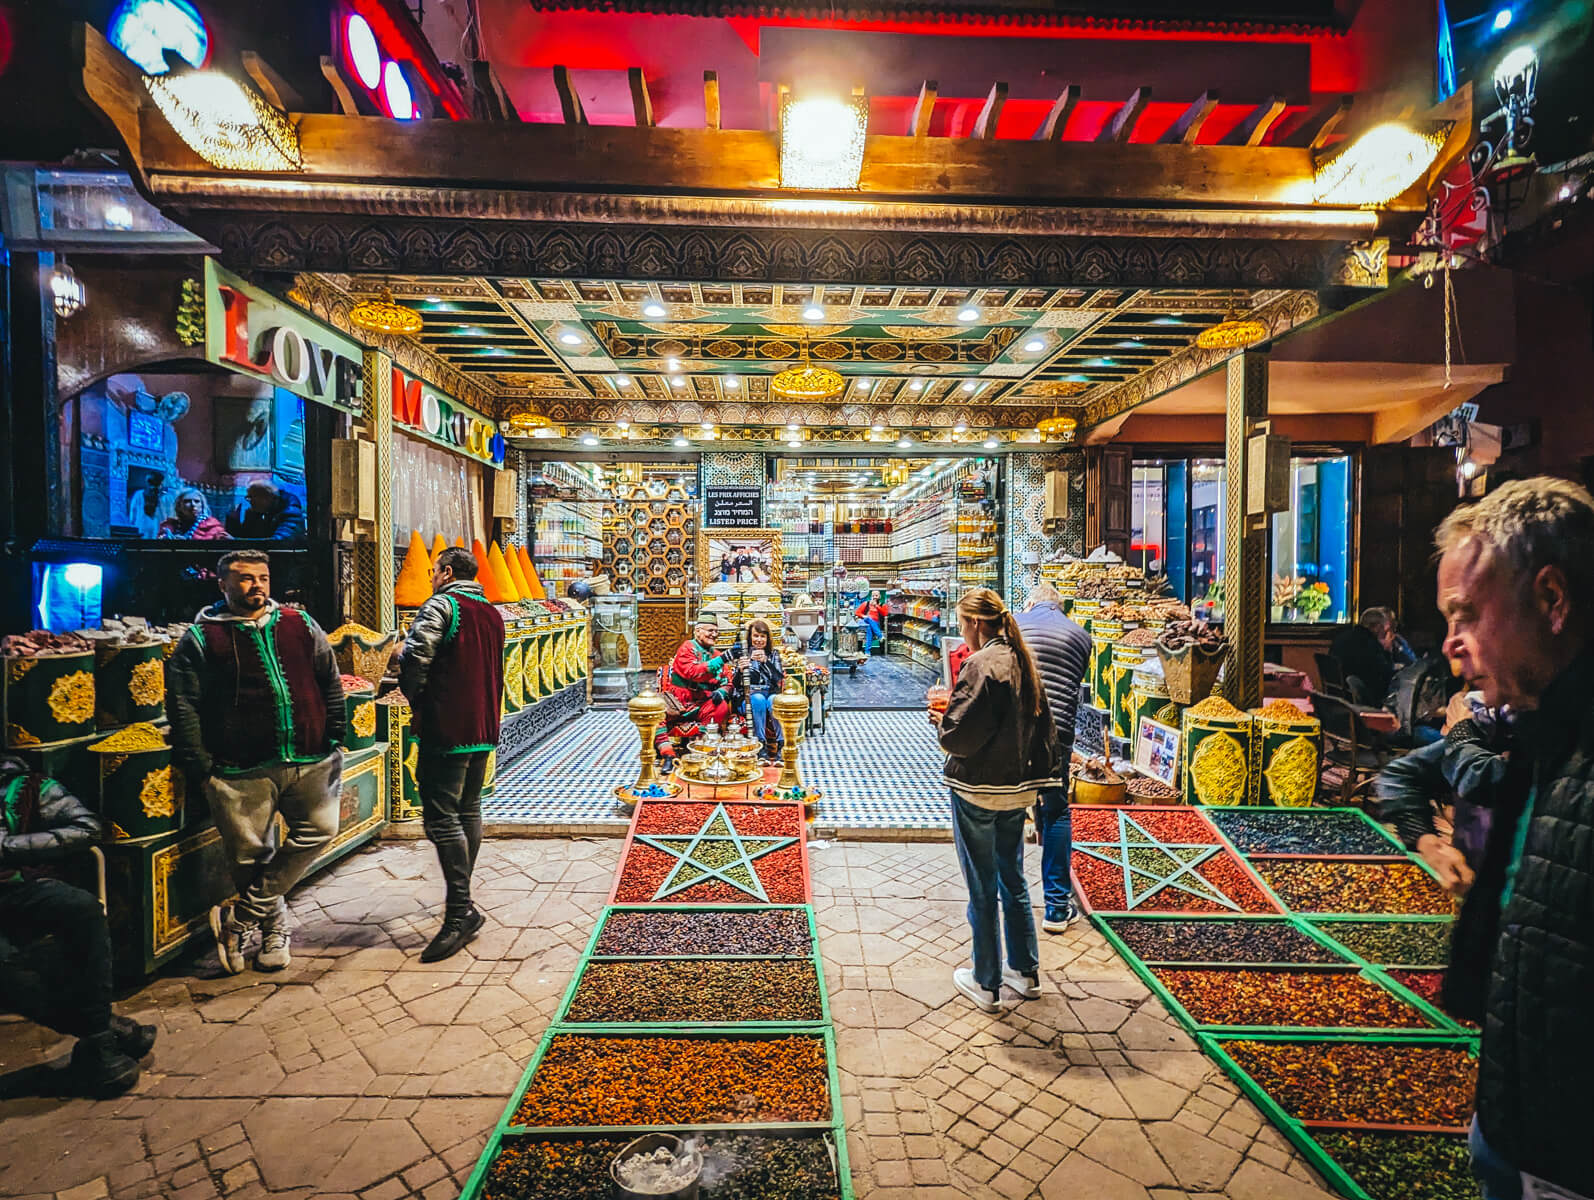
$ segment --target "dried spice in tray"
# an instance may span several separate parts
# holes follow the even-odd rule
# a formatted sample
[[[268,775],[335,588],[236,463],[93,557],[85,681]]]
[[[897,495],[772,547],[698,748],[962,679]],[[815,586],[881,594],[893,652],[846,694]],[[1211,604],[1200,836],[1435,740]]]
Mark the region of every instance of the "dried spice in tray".
[[[1429,921],[1325,921],[1314,924],[1318,930],[1369,962],[1382,965],[1421,966],[1445,966],[1449,960],[1449,944],[1453,926],[1451,922]]]
[[[1075,841],[1098,842],[1118,840],[1120,830],[1119,817],[1120,810],[1152,836],[1169,843],[1220,844],[1217,835],[1202,815],[1183,809],[1120,809],[1110,806],[1095,807],[1076,806],[1071,809],[1072,836]]]
[[[615,912],[608,916],[593,952],[601,956],[632,956],[665,957],[683,955],[809,955],[813,949],[808,914],[801,909],[778,909],[761,911]]]
[[[749,887],[736,886],[715,877],[692,884],[663,898],[671,903],[686,904],[700,903],[743,904],[761,901],[776,903],[803,903],[807,898],[803,876],[801,846],[793,845],[763,855],[752,860],[750,869],[755,873],[764,893],[761,897]],[[634,843],[624,862],[615,895],[615,903],[631,903],[651,901],[670,878],[679,861],[678,857],[647,845]]]
[[[1432,1028],[1420,1012],[1377,984],[1351,972],[1231,970],[1153,968],[1153,973],[1198,1024],[1218,1026],[1249,1026],[1379,1028]]]
[[[1110,918],[1106,924],[1144,962],[1269,963],[1344,963],[1344,958],[1300,931],[1287,921],[1203,919],[1198,920]]]
[[[752,1135],[707,1134],[701,1145],[704,1162],[700,1194],[703,1200],[762,1200],[774,1196],[785,1200],[839,1200],[839,1191],[828,1147],[822,1138],[810,1136],[775,1137]],[[628,1139],[584,1139],[566,1142],[507,1140],[488,1174],[484,1200],[583,1200],[610,1195],[609,1165]]]
[[[765,1021],[796,1022],[821,1020],[823,1013],[816,973],[811,961],[749,960],[593,962],[585,969],[565,1019],[574,1022],[651,1022],[655,1023]]]
[[[1208,812],[1208,816],[1237,849],[1246,854],[1362,855],[1402,856],[1401,849],[1357,813],[1309,810],[1258,810],[1247,812]]]
[[[1478,1061],[1465,1051],[1456,1047],[1353,1042],[1290,1043],[1241,1040],[1224,1043],[1222,1048],[1289,1114],[1303,1121],[1313,1121],[1465,1127],[1473,1110]]]
[[[1470,1173],[1466,1137],[1437,1134],[1415,1134],[1368,1131],[1318,1131],[1313,1134],[1320,1145],[1373,1200],[1477,1200],[1478,1183]]]
[[[552,1039],[514,1116],[514,1124],[537,1126],[664,1125],[728,1122],[797,1122],[829,1120],[831,1110],[824,1045],[820,1038],[799,1036],[763,1039],[558,1036]]]
[[[804,819],[801,807],[795,804],[769,805],[724,804],[733,828],[738,834],[764,836],[802,836],[804,832]],[[640,834],[694,834],[710,819],[717,805],[713,803],[657,802],[644,802],[635,824],[635,831]]]
[[[1251,864],[1287,907],[1299,913],[1370,913],[1450,915],[1454,907],[1452,899],[1422,868],[1411,862],[1376,863],[1311,860],[1260,860]]]

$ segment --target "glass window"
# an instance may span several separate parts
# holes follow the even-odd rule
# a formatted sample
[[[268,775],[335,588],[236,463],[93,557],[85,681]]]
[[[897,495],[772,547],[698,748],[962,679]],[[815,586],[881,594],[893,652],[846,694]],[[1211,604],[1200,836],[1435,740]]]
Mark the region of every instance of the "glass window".
[[[1271,561],[1273,578],[1272,619],[1286,621],[1345,621],[1349,614],[1348,552],[1350,465],[1349,456],[1291,458],[1291,509],[1272,518]]]

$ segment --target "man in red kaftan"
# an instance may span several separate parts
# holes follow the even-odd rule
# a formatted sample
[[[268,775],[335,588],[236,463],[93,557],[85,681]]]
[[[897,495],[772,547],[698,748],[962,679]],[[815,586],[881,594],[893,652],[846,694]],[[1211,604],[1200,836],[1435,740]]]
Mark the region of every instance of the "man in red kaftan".
[[[671,759],[685,742],[698,736],[706,724],[715,723],[723,730],[732,712],[730,698],[735,670],[735,662],[715,648],[719,632],[717,624],[711,620],[694,624],[693,637],[682,643],[669,665],[662,674],[661,685],[670,710],[657,738],[657,748],[661,756]]]

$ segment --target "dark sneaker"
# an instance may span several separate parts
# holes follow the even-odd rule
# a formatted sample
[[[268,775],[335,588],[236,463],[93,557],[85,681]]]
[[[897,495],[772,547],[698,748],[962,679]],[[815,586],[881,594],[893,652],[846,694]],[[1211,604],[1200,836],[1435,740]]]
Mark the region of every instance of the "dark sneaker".
[[[117,1049],[124,1055],[136,1061],[144,1058],[151,1050],[156,1039],[158,1031],[156,1026],[138,1023],[126,1017],[112,1014],[110,1026]]]
[[[462,916],[446,918],[439,932],[420,955],[420,962],[429,963],[447,959],[461,950],[473,939],[485,923],[485,917],[476,910]]]
[[[139,1064],[119,1050],[113,1032],[108,1031],[79,1039],[73,1049],[70,1068],[75,1089],[81,1094],[96,1099],[107,1099],[122,1095],[136,1084],[140,1076]]]
[[[1042,926],[1043,931],[1050,933],[1063,933],[1080,917],[1075,902],[1070,899],[1062,907],[1046,906]]]

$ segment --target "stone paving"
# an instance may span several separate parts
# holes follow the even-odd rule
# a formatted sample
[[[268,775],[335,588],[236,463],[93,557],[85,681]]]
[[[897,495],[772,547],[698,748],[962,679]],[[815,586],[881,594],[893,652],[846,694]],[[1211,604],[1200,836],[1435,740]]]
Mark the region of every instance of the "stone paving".
[[[415,957],[435,929],[442,888],[429,844],[388,841],[351,856],[295,893],[295,964],[279,975],[218,976],[212,953],[182,964],[124,1000],[120,1008],[163,1031],[135,1093],[104,1103],[53,1096],[70,1042],[11,1018],[0,1018],[0,1196],[69,1200],[242,1197],[396,1200],[456,1197],[555,1008],[608,893],[621,842],[513,840],[487,842],[478,865],[478,899],[490,923],[466,953],[428,966]],[[961,883],[950,845],[833,843],[812,846],[814,893],[838,1038],[845,1113],[857,1195],[878,1200],[978,1197],[1115,1200],[1321,1200],[1332,1193],[1181,1031],[1099,935],[1082,923],[1063,937],[1041,936],[1046,995],[993,1017],[978,1013],[952,988],[949,972],[967,956]]]

